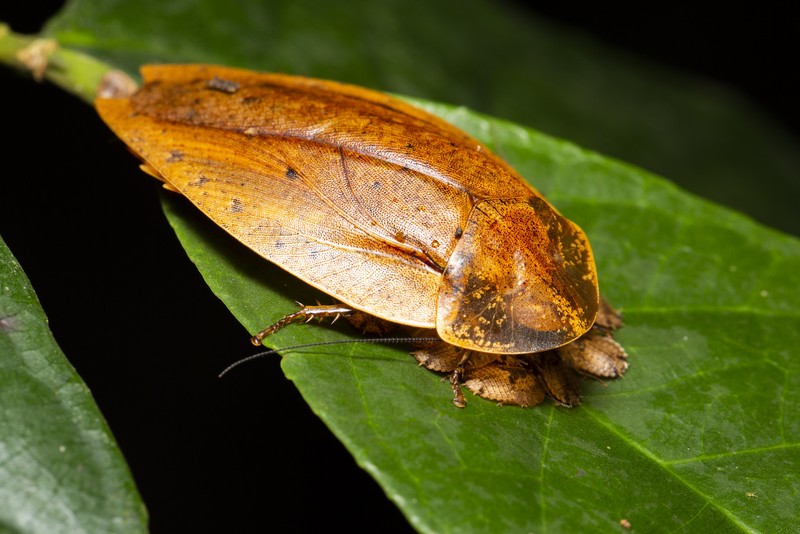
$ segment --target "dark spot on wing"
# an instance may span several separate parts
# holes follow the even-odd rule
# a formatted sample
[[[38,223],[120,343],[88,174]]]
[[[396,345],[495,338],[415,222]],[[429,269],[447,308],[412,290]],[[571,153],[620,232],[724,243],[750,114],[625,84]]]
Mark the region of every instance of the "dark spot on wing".
[[[241,201],[237,198],[233,198],[229,210],[232,213],[240,213],[244,211],[243,205]]]
[[[210,80],[206,83],[206,87],[212,90],[222,92],[228,94],[234,94],[239,90],[240,84],[234,81],[222,79],[216,76]]]
[[[170,150],[170,155],[164,160],[168,163],[171,163],[178,162],[182,161],[184,157],[184,153],[182,151],[176,150],[172,150],[171,152]]]

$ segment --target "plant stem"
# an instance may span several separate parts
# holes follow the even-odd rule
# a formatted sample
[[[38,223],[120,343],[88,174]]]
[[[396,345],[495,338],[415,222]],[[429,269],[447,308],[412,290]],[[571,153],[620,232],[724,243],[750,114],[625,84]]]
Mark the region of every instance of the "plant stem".
[[[54,39],[45,37],[16,34],[4,23],[0,23],[0,62],[13,68],[31,73],[36,80],[46,79],[91,104],[97,96],[99,91],[107,86],[107,76],[114,70],[111,66],[83,53],[60,47]]]

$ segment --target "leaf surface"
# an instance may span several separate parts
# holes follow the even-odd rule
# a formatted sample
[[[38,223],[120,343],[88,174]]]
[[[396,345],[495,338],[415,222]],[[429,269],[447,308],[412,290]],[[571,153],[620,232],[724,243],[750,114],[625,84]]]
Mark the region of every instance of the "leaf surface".
[[[3,275],[0,285],[0,404],[3,414],[0,418],[0,532],[47,533],[146,532],[147,516],[125,462],[89,391],[64,357],[48,329],[47,321],[29,282],[4,242],[0,239],[0,271]]]
[[[585,228],[595,249],[602,289],[610,301],[624,310],[626,325],[618,337],[631,356],[631,368],[624,380],[585,383],[584,406],[571,410],[547,406],[530,409],[500,407],[473,397],[465,411],[450,406],[448,388],[437,376],[419,368],[405,349],[360,345],[306,349],[284,355],[283,367],[312,407],[383,487],[418,529],[430,532],[473,530],[542,531],[614,530],[623,517],[643,531],[704,530],[715,528],[727,532],[797,528],[799,482],[796,467],[800,461],[796,350],[798,323],[796,287],[800,284],[800,247],[797,241],[759,226],[737,214],[688,195],[655,176],[523,128],[458,109],[427,105],[429,109],[478,136],[528,177],[564,214]],[[250,331],[255,331],[293,309],[292,298],[315,298],[284,273],[242,250],[177,199],[167,197],[165,206],[181,240],[211,286]],[[286,328],[271,341],[277,347],[354,335],[316,326]]]

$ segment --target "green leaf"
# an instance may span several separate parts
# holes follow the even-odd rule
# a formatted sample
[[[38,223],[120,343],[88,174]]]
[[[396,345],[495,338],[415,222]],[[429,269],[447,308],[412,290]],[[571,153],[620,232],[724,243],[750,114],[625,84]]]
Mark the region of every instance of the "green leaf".
[[[420,531],[613,531],[624,517],[639,531],[711,531],[792,530],[799,526],[800,399],[795,346],[800,343],[797,288],[800,284],[800,242],[754,224],[742,216],[691,196],[652,175],[523,128],[458,109],[427,104],[427,108],[478,136],[528,177],[565,214],[586,229],[595,249],[603,291],[613,304],[623,307],[626,325],[618,337],[631,356],[631,368],[623,381],[585,383],[585,405],[574,410],[545,406],[533,409],[502,407],[474,398],[463,411],[449,405],[449,388],[436,376],[418,367],[404,349],[358,345],[308,349],[285,354],[282,367],[313,408]],[[178,199],[168,197],[164,203],[173,226],[209,284],[251,333],[293,310],[292,298],[308,298],[309,290],[233,242]],[[271,341],[278,346],[348,337],[325,327],[288,327]]]
[[[147,517],[129,472],[109,430],[90,393],[64,357],[48,329],[47,321],[28,280],[4,243],[0,239],[0,270],[3,274],[0,290],[0,402],[3,414],[0,418],[0,532],[69,532],[145,532]]]

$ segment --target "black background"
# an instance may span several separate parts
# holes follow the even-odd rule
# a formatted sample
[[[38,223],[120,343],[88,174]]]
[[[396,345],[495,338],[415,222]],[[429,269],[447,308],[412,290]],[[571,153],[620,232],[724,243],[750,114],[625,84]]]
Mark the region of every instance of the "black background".
[[[260,361],[230,379],[218,380],[215,374],[228,362],[250,351],[246,333],[208,290],[165,223],[157,199],[157,187],[132,165],[119,165],[128,156],[89,107],[61,90],[0,69],[5,154],[0,202],[0,231],[35,286],[59,344],[92,390],[124,452],[151,515],[152,532],[288,529],[299,531],[344,526],[349,530],[409,531],[404,518],[370,477],[355,465],[350,455],[307,407],[291,383],[282,377],[277,358]],[[787,76],[797,66],[780,60],[795,56],[796,43],[787,13],[716,12],[686,11],[678,8],[582,6],[578,12],[552,3],[530,10],[585,29],[602,39],[656,61],[734,85],[754,99],[786,127],[797,133],[796,83]],[[53,1],[29,7],[0,7],[0,17],[19,32],[34,32],[62,3]],[[114,176],[114,182],[76,180],[88,166],[92,177]]]

